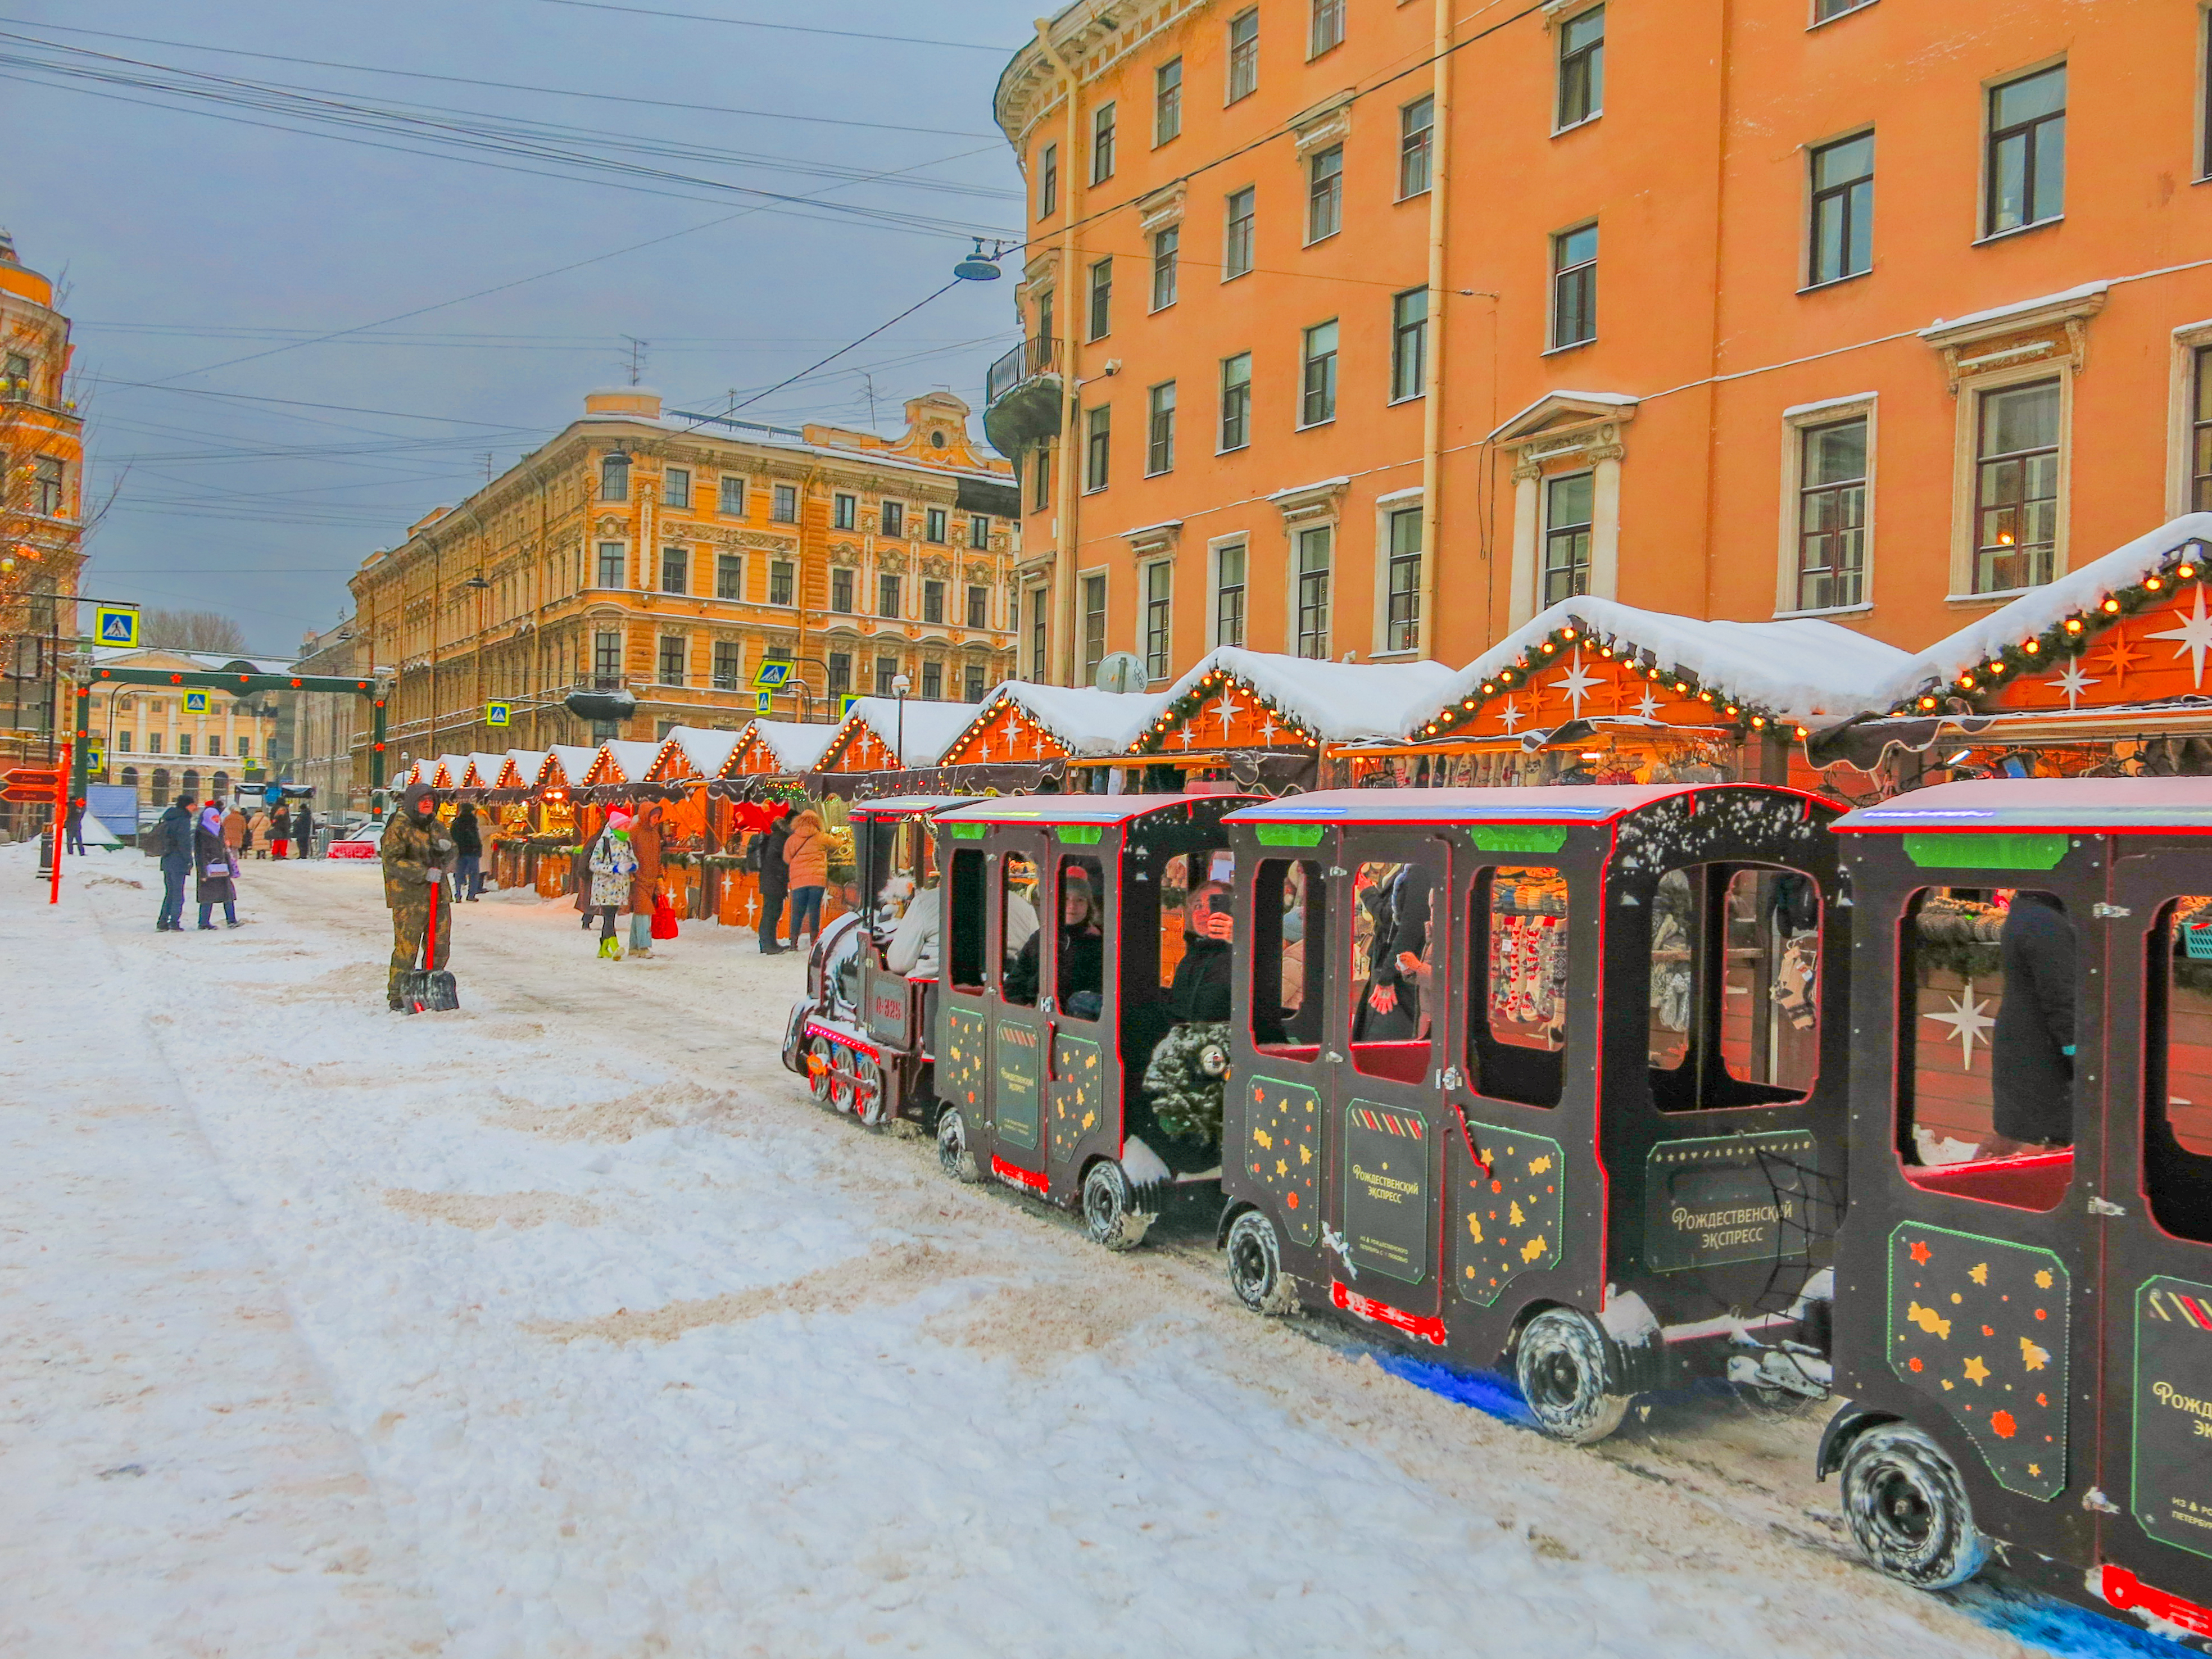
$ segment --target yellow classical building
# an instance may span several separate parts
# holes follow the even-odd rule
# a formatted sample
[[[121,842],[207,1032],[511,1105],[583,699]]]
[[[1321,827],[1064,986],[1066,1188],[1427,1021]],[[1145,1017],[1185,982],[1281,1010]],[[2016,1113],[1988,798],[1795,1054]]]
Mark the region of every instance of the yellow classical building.
[[[665,410],[659,394],[635,386],[587,395],[584,416],[457,507],[439,509],[412,526],[400,546],[370,555],[350,583],[362,658],[392,676],[386,771],[396,775],[407,757],[659,736],[673,725],[737,727],[763,711],[781,719],[834,720],[847,695],[890,692],[902,673],[916,699],[975,702],[1012,670],[1019,501],[1009,465],[974,444],[963,401],[942,392],[908,401],[905,432],[896,440],[818,425],[791,429]],[[562,706],[574,690],[629,690],[637,702],[624,722],[580,720]],[[763,663],[789,664],[780,689],[759,690]],[[505,705],[509,724],[487,723],[492,706]]]
[[[250,692],[238,697],[221,690],[158,685],[101,684],[95,679],[88,688],[88,736],[92,751],[89,781],[137,787],[142,805],[162,806],[180,791],[204,800],[215,793],[233,799],[240,784],[264,781],[284,728],[279,696],[270,692]],[[133,650],[94,649],[96,667],[149,670],[179,674],[234,673],[263,675],[290,672],[283,661],[159,647]]]

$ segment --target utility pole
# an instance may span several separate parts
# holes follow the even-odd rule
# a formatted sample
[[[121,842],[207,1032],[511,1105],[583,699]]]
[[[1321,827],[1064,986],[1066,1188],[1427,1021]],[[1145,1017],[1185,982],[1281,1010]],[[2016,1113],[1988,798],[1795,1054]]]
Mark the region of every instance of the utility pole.
[[[625,334],[619,337],[629,344],[629,382],[633,387],[641,384],[645,360],[649,348],[649,342]]]

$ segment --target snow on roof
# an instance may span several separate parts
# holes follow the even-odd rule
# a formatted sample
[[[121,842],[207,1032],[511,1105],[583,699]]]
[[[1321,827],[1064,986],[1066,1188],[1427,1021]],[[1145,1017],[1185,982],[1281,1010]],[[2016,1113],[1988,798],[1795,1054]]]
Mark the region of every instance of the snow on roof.
[[[471,757],[465,754],[447,753],[438,756],[435,763],[436,771],[443,773],[446,779],[446,787],[460,787],[466,775]]]
[[[760,742],[776,761],[780,771],[787,775],[809,772],[820,760],[841,727],[835,725],[756,720],[740,735],[741,743],[748,738]]]
[[[1187,811],[1200,803],[1218,800],[1220,797],[1186,794],[1111,795],[1077,793],[1024,795],[981,798],[948,808],[939,815],[940,820],[991,823],[1104,824],[1119,823],[1156,812]]]
[[[597,759],[599,752],[599,749],[573,745],[554,744],[547,752],[552,761],[558,763],[566,780],[572,785],[580,784]]]
[[[468,763],[475,770],[483,787],[495,787],[506,764],[507,754],[477,751],[468,757]]]
[[[656,761],[672,744],[681,755],[694,774],[709,779],[718,775],[743,738],[744,732],[673,726],[657,746]]]
[[[1214,650],[1188,671],[1159,700],[1164,708],[1179,702],[1218,668],[1261,694],[1325,742],[1338,743],[1397,736],[1442,703],[1455,674],[1447,665],[1431,660],[1382,664],[1339,663],[1224,647]]]
[[[915,460],[889,451],[861,450],[808,442],[786,435],[786,428],[755,429],[747,426],[738,441],[763,448],[786,451],[824,459],[906,472],[921,477],[977,480],[1010,489],[1019,487],[1011,473],[941,465]],[[658,417],[627,411],[594,411],[586,413],[574,424],[632,424],[681,435],[699,433],[724,423],[672,410]],[[728,434],[709,429],[702,434],[710,437]]]
[[[1474,695],[1505,669],[1516,668],[1555,632],[1570,625],[1605,642],[1648,649],[1663,666],[1690,671],[1701,684],[1739,702],[1816,730],[1875,708],[1887,707],[1886,694],[1913,662],[1909,653],[1835,623],[1805,618],[1753,623],[1697,620],[1587,596],[1559,601],[1507,635],[1456,675],[1431,703],[1412,711],[1401,732],[1414,731],[1444,708]]]
[[[115,665],[125,659],[155,653],[191,662],[202,672],[247,672],[261,675],[289,675],[295,672],[289,659],[254,658],[230,653],[188,651],[169,647],[144,645],[131,647],[94,647],[93,653],[95,665]]]
[[[660,744],[656,742],[617,739],[611,739],[603,743],[596,752],[595,759],[605,759],[610,769],[619,775],[613,781],[635,784],[644,778],[659,754]]]
[[[550,751],[536,751],[511,749],[506,752],[506,761],[514,767],[524,787],[534,787],[542,775],[550,757]]]
[[[1732,787],[1683,783],[1660,785],[1601,785],[1565,789],[1555,786],[1407,790],[1352,789],[1316,792],[1265,801],[1237,811],[1224,821],[1231,823],[1334,822],[1354,823],[1404,822],[1604,823],[1673,796]]]
[[[1960,629],[1922,652],[1893,679],[1887,696],[1869,706],[1885,710],[1931,686],[1948,683],[1997,656],[2002,649],[2035,636],[2078,614],[2094,611],[2109,593],[2136,584],[2191,544],[2212,542],[2212,512],[2186,514],[2045,584]]]
[[[994,689],[968,724],[979,724],[994,716],[1002,704],[1010,704],[1042,727],[1075,757],[1090,757],[1126,753],[1164,702],[1161,694],[1106,692],[1087,688],[1063,687],[1010,680]]]
[[[904,703],[902,765],[908,769],[934,767],[955,740],[965,732],[975,715],[974,704],[908,699]],[[856,699],[842,724],[837,729],[841,734],[855,723],[864,720],[889,749],[899,741],[901,730],[900,701],[896,698],[866,696]]]
[[[2012,317],[2059,307],[2105,295],[2112,284],[2100,278],[2047,295],[2000,306],[1950,319],[1938,319],[1920,332],[1923,338],[2004,320]]]

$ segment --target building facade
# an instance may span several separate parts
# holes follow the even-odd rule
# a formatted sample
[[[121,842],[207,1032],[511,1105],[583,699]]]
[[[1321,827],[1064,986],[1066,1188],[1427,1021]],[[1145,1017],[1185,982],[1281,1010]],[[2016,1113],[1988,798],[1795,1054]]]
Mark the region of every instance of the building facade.
[[[282,739],[288,720],[276,695],[258,692],[236,698],[221,690],[106,684],[94,680],[88,688],[88,734],[93,751],[88,774],[90,781],[137,787],[142,805],[164,806],[180,790],[205,800],[212,793],[229,796],[238,786],[283,773]],[[97,666],[189,673],[226,672],[267,674],[287,672],[283,662],[152,647],[94,652]]]
[[[423,755],[658,737],[674,726],[736,728],[762,713],[787,719],[835,720],[845,696],[883,691],[904,673],[917,699],[977,701],[1011,671],[1019,527],[1010,468],[970,442],[966,404],[945,392],[910,400],[899,440],[816,425],[789,430],[667,411],[656,393],[629,388],[588,396],[585,416],[463,503],[416,523],[399,547],[372,555],[350,582],[362,659],[391,673],[387,771]],[[634,718],[615,723],[579,720],[562,706],[574,690],[629,690],[637,700]],[[366,788],[368,764],[356,733],[356,787]],[[508,724],[487,724],[491,705],[504,704]]]
[[[312,789],[317,810],[330,813],[365,812],[371,808],[365,773],[357,782],[355,773],[356,757],[373,724],[364,700],[357,696],[302,690],[283,698],[289,743],[282,779]],[[343,678],[367,675],[369,665],[350,617],[326,631],[307,635],[290,672],[303,676]]]
[[[1465,661],[1552,601],[1583,592],[1704,618],[1824,616],[1912,649],[2212,497],[2212,172],[2206,8],[2165,0],[2009,0],[1964,12],[1861,0],[1784,0],[1762,6],[1575,0],[1464,19],[1449,1],[1367,7],[1332,0],[1159,0],[1146,6],[1070,6],[1010,61],[994,111],[1027,175],[1031,240],[1018,298],[1028,339],[991,370],[986,430],[1020,468],[1026,526],[1022,673],[1086,685],[1106,653],[1133,652],[1157,687],[1222,643],[1316,657]]]

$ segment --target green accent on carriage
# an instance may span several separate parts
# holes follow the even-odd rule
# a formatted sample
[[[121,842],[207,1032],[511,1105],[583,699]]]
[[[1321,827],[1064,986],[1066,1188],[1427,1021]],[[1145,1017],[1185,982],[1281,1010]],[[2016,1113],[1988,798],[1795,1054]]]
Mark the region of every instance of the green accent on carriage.
[[[987,826],[980,823],[956,823],[950,824],[951,837],[957,840],[982,840],[985,836]]]
[[[1480,851],[1498,853],[1557,853],[1565,847],[1567,838],[1566,828],[1556,826],[1484,824],[1470,826],[1468,833],[1474,847]]]
[[[1924,868],[2002,869],[2046,871],[2055,868],[2070,848],[2070,838],[2065,835],[2030,833],[1990,834],[1907,832],[1902,838],[1906,855],[1915,866]]]
[[[1314,848],[1320,845],[1326,832],[1324,826],[1264,823],[1255,826],[1255,837],[1261,845],[1273,847]]]
[[[1057,841],[1066,843],[1085,845],[1097,845],[1103,841],[1103,831],[1102,826],[1060,825],[1054,831]],[[979,832],[981,826],[975,826]]]

